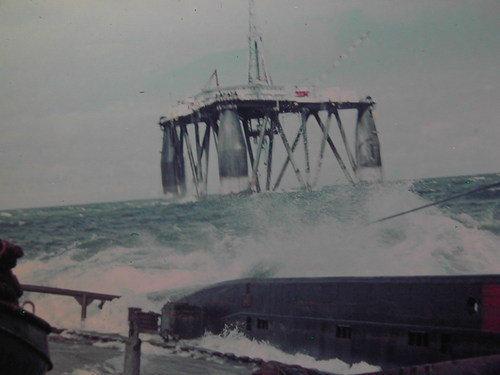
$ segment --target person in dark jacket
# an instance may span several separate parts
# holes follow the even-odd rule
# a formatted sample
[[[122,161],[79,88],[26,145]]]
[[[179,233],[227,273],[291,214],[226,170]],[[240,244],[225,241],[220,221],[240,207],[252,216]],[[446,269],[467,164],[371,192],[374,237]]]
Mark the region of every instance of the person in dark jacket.
[[[24,253],[21,247],[12,244],[4,240],[0,240],[0,301],[9,302],[18,305],[20,296],[22,295],[22,290],[19,282],[16,276],[13,274],[12,269],[16,266],[18,258],[22,257]]]

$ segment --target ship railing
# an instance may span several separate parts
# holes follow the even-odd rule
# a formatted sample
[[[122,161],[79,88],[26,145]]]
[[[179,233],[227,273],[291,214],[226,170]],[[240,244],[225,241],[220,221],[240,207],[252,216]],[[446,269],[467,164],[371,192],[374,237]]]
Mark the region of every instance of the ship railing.
[[[100,300],[99,308],[101,309],[106,301],[109,301],[122,297],[118,295],[105,294],[87,291],[77,290],[44,286],[34,285],[28,284],[24,284],[20,286],[23,290],[23,291],[58,295],[69,296],[74,297],[81,307],[81,320],[85,320],[87,315],[87,306],[95,300]],[[34,310],[34,304],[33,307]]]

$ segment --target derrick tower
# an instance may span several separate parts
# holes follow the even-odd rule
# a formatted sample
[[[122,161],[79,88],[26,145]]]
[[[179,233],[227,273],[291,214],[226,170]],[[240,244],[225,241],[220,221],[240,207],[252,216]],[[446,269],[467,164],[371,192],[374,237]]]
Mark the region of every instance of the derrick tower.
[[[249,0],[249,33],[248,37],[249,47],[248,85],[257,84],[273,85],[272,84],[271,78],[266,65],[263,46],[262,35],[258,32],[256,24],[255,7],[255,0]]]
[[[215,145],[219,172],[220,190],[221,194],[240,194],[278,189],[289,165],[301,188],[307,190],[316,188],[325,157],[327,144],[348,182],[352,184],[367,181],[380,181],[382,177],[382,167],[379,141],[373,116],[374,103],[370,97],[358,100],[344,99],[341,94],[317,93],[313,87],[282,86],[273,84],[265,60],[262,36],[256,26],[255,0],[249,0],[248,69],[248,84],[234,86],[220,86],[216,69],[200,93],[179,102],[167,115],[160,118],[159,124],[163,134],[163,144],[161,158],[162,181],[164,193],[176,196],[185,194],[187,190],[186,169],[190,169],[194,191],[199,199],[204,199],[207,193],[210,149],[211,144]],[[349,140],[344,128],[341,112],[356,111],[353,143]],[[331,125],[334,118],[338,127],[338,137],[344,146],[343,152],[349,161],[349,166],[345,163],[334,142]],[[280,171],[274,175],[275,154],[282,157]],[[348,49],[349,53],[364,40],[366,34]],[[331,66],[336,67],[348,54],[342,54]],[[291,144],[285,130],[286,126],[288,134],[297,132]],[[276,150],[275,137],[281,140],[281,149]],[[265,171],[258,171],[262,160],[265,167]],[[302,140],[303,152],[296,150]],[[216,87],[210,85],[215,77]],[[293,116],[296,121],[287,121]]]

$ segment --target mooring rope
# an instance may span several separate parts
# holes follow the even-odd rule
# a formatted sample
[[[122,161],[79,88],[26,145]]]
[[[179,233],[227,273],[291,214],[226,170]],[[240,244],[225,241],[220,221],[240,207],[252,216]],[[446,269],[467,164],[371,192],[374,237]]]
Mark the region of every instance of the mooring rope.
[[[500,186],[500,182],[495,183],[479,187],[475,189],[462,193],[443,199],[437,201],[409,210],[396,214],[379,219],[375,221],[370,222],[369,224],[373,224],[404,215],[413,212],[432,206],[436,205],[452,200],[465,196],[477,193],[477,192],[489,189]]]

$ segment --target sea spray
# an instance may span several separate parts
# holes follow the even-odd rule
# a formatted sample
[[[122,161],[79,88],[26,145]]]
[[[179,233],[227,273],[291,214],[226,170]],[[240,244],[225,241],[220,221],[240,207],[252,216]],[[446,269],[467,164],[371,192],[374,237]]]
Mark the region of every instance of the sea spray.
[[[232,353],[238,356],[248,356],[252,358],[260,358],[266,361],[271,360],[289,364],[295,364],[307,368],[313,368],[324,371],[340,374],[357,374],[367,372],[373,372],[379,370],[379,367],[362,362],[350,365],[338,359],[322,360],[317,360],[308,355],[299,353],[295,354],[286,353],[264,341],[260,341],[248,338],[241,332],[236,329],[232,329],[226,328],[221,335],[215,335],[207,333],[199,339],[195,340],[185,340],[186,344],[224,353]]]
[[[136,201],[11,211],[0,217],[4,238],[22,246],[26,253],[15,272],[22,283],[43,285],[121,295],[120,299],[108,302],[100,310],[97,301],[89,305],[87,321],[80,323],[80,306],[72,297],[27,293],[22,298],[35,302],[36,313],[56,327],[84,329],[127,334],[126,312],[132,306],[159,312],[164,303],[181,295],[217,282],[245,277],[284,277],[465,274],[498,273],[500,269],[499,238],[495,228],[500,228],[495,212],[499,192],[482,193],[479,197],[469,197],[464,201],[450,202],[444,207],[432,207],[380,223],[368,224],[376,219],[420,206],[448,194],[455,194],[460,187],[469,188],[471,183],[490,183],[499,176],[489,174],[484,180],[457,178],[401,182],[358,187],[342,186],[328,187],[312,192],[269,193],[237,198],[209,197],[208,201],[166,204],[163,200]]]

